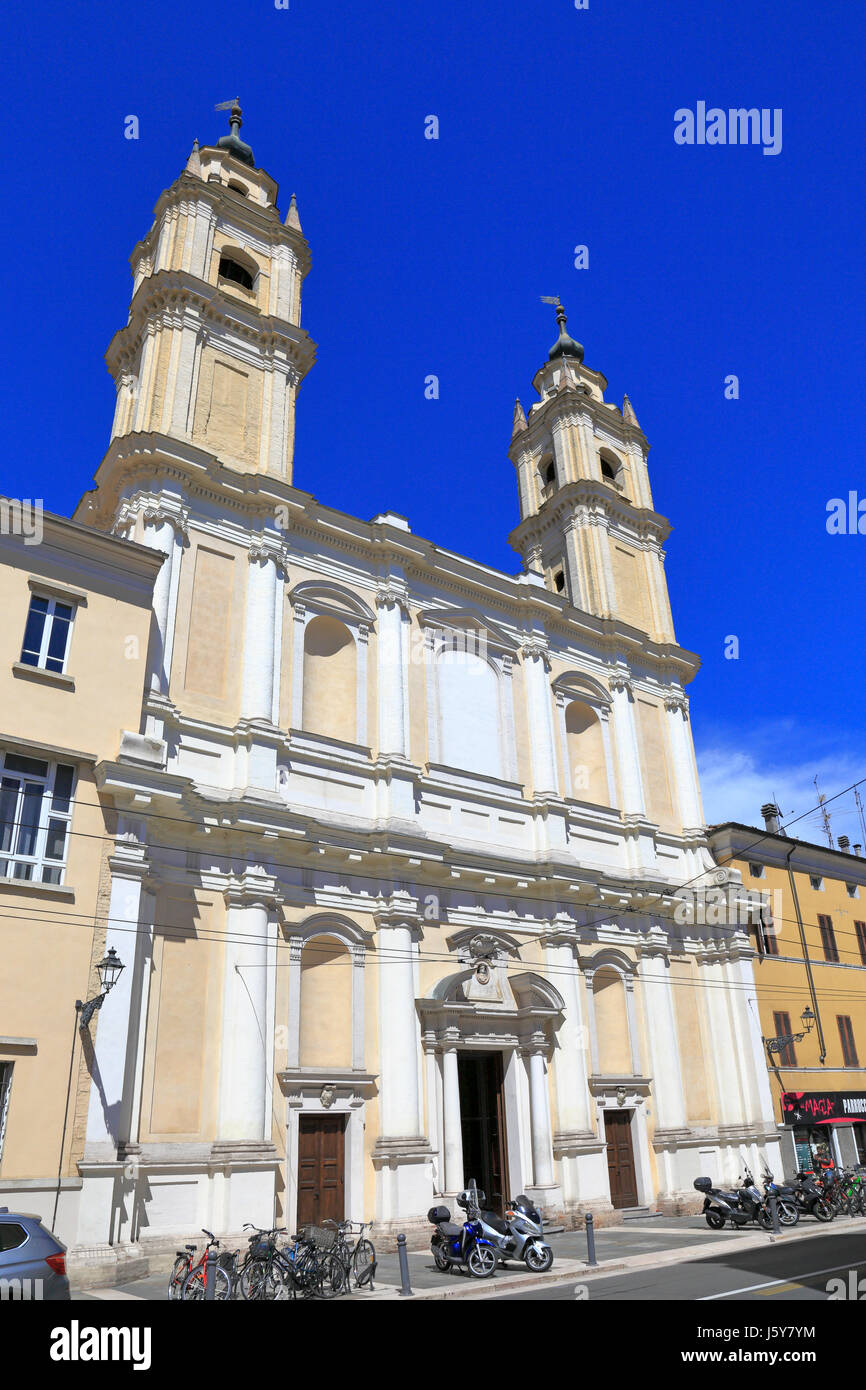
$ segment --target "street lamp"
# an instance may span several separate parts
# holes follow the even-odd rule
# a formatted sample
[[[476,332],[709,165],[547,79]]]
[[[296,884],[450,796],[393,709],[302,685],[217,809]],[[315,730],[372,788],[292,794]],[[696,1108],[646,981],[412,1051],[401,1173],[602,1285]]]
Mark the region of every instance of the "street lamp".
[[[101,1008],[103,1002],[107,995],[116,983],[125,966],[112,946],[97,967],[100,977],[102,992],[85,1003],[80,1000],[76,1000],[75,1007],[80,1016],[79,1022],[81,1027],[87,1027],[94,1013]]]
[[[800,1016],[805,1030],[795,1034],[787,1034],[768,1039],[763,1039],[767,1050],[770,1055],[770,1061],[772,1066],[772,1053],[782,1053],[789,1045],[801,1041],[807,1034],[811,1032],[815,1017],[808,1005]]]

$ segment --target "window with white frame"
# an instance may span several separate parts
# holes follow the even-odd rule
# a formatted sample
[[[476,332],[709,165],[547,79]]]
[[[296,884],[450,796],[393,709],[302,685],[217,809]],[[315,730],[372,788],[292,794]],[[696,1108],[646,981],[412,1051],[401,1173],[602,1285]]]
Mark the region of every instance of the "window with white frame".
[[[58,885],[63,883],[71,817],[74,768],[67,764],[51,762],[8,752],[0,755],[2,774],[0,778],[0,878]]]
[[[65,672],[74,614],[74,606],[57,598],[35,593],[31,597],[20,660],[24,664],[60,674]]]
[[[2,1158],[11,1087],[13,1064],[9,1062],[0,1062],[0,1162]]]

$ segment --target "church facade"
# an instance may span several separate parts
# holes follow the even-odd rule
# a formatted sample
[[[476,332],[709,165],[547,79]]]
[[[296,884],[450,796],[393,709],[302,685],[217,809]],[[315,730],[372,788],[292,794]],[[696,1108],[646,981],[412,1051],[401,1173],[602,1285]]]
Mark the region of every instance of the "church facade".
[[[421,1239],[426,1209],[475,1179],[494,1202],[525,1189],[553,1221],[614,1220],[627,1208],[684,1210],[699,1172],[733,1179],[744,1154],[775,1153],[776,1132],[757,1019],[751,945],[745,932],[679,921],[680,885],[738,884],[739,874],[718,869],[708,849],[685,690],[699,663],[675,641],[663,563],[668,524],[653,508],[645,438],[629,401],[616,408],[558,312],[559,338],[533,379],[536,403],[515,408],[511,445],[521,519],[511,538],[523,569],[509,575],[432,544],[394,512],[359,521],[292,486],[297,391],[316,354],[299,312],[309,254],[294,200],[282,219],[273,180],[256,166],[233,110],[230,137],[193,153],[132,256],[134,290],[128,320],[107,351],[118,397],[110,445],[75,520],[161,552],[142,720],[95,769],[101,795],[117,812],[99,944],[116,948],[128,967],[95,1022],[74,1246],[132,1253],[171,1247],[181,1234],[343,1217],[376,1222],[374,1236]]]

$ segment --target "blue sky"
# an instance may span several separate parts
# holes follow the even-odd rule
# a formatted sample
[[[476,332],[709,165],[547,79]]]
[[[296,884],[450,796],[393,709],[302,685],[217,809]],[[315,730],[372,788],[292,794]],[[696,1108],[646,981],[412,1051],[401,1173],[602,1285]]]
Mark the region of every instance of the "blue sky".
[[[863,726],[863,536],[828,536],[827,500],[866,488],[860,428],[863,405],[863,8],[846,2],[728,0],[724,5],[603,0],[451,5],[376,4],[210,0],[208,6],[23,6],[18,0],[5,10],[6,207],[0,230],[5,269],[3,490],[69,514],[106,449],[114,395],[102,358],[112,334],[125,320],[130,288],[128,255],[149,226],[156,197],[180,172],[194,137],[211,144],[226,128],[213,103],[240,94],[255,159],[280,182],[282,208],[294,190],[313,257],[302,319],[320,348],[299,400],[295,484],[363,518],[389,508],[408,514],[415,532],[513,573],[520,566],[506,539],[518,518],[513,471],[506,455],[514,397],[534,400],[530,382],[556,333],[540,294],[559,294],[589,363],[609,377],[611,401],[628,392],[649,442],[655,504],[674,524],[666,562],[678,638],[705,662],[690,694],[709,818],[752,820],[774,791],[787,815],[811,806],[815,773],[828,796],[866,772]],[[708,106],[782,108],[782,153],[765,157],[760,147],[676,145],[673,112],[703,100]],[[851,797],[835,805],[834,830],[861,839]],[[440,400],[424,400],[427,374],[440,376]],[[139,116],[140,140],[123,139],[126,115]],[[589,246],[589,269],[573,268],[574,245]],[[724,399],[724,378],[739,376],[740,400]],[[423,139],[428,114],[440,118],[440,140]],[[724,659],[727,636],[739,637],[739,659]]]

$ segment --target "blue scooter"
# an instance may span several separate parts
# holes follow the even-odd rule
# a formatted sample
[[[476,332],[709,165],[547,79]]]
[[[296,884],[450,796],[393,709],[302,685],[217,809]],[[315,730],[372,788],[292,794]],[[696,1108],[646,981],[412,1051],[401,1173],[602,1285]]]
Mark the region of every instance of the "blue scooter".
[[[494,1274],[497,1263],[497,1255],[491,1242],[485,1237],[481,1223],[472,1218],[473,1212],[468,1212],[469,1219],[461,1226],[451,1222],[451,1212],[446,1206],[435,1206],[428,1211],[428,1219],[436,1228],[431,1240],[431,1249],[437,1268],[444,1272],[456,1267],[465,1268],[475,1278],[488,1278]]]

